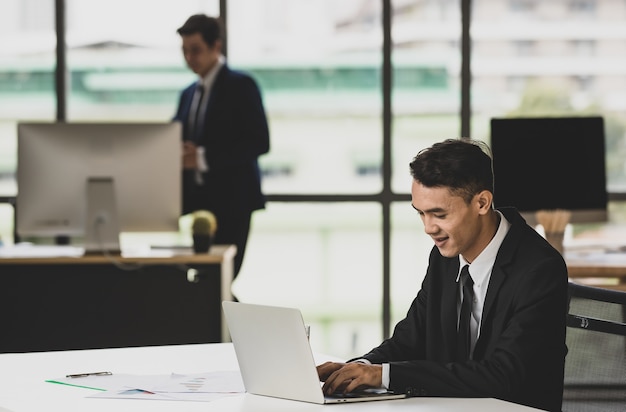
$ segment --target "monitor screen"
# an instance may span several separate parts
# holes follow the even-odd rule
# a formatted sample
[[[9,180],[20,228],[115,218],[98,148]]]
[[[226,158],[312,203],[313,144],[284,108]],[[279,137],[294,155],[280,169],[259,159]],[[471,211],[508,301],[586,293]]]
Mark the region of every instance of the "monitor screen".
[[[607,220],[607,204],[608,198],[606,184],[604,123],[602,117],[570,117],[564,118],[554,117],[552,118],[499,118],[491,120],[491,146],[493,158],[494,180],[494,203],[496,207],[515,206],[531,223],[534,212],[541,210],[565,209],[572,212],[570,223],[602,222]]]
[[[181,208],[181,125],[175,123],[18,123],[18,159],[17,172],[18,192],[16,204],[16,229],[19,236],[54,237],[61,236],[84,237],[85,242],[92,242],[93,228],[103,237],[98,246],[115,249],[115,245],[109,245],[121,232],[177,231]]]

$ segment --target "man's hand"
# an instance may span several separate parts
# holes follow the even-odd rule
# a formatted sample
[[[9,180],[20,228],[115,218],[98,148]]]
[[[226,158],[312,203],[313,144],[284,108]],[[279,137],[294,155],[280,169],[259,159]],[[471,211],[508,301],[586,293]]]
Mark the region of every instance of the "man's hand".
[[[361,388],[372,387],[382,387],[382,365],[371,365],[357,362],[351,363],[343,363],[327,362],[316,367],[320,380],[324,382],[323,389],[324,393],[329,394],[339,391],[345,393],[351,392]]]
[[[184,141],[182,149],[182,163],[183,169],[190,169],[194,170],[198,168],[197,161],[197,146],[193,143],[189,141]]]

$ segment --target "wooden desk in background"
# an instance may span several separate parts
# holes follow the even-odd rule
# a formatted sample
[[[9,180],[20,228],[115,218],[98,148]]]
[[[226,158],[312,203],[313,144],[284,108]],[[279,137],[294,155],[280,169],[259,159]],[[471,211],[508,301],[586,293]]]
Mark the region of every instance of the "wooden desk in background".
[[[209,254],[193,254],[190,250],[174,251],[157,250],[131,257],[111,256],[40,257],[4,254],[0,259],[0,352],[21,352],[179,344],[220,342],[229,340],[228,330],[222,316],[221,300],[232,300],[233,259],[237,248],[232,245],[214,245]]]
[[[571,280],[575,282],[587,285],[626,291],[626,253],[616,252],[604,252],[600,251],[568,253],[566,250],[565,257],[568,269],[568,274]]]

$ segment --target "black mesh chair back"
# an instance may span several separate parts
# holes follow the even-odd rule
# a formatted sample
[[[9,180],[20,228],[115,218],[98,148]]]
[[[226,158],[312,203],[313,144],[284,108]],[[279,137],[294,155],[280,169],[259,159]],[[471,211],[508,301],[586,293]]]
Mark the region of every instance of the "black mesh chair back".
[[[582,285],[569,282],[570,303],[567,324],[567,339],[568,353],[566,357],[565,370],[563,412],[626,411],[626,292]]]

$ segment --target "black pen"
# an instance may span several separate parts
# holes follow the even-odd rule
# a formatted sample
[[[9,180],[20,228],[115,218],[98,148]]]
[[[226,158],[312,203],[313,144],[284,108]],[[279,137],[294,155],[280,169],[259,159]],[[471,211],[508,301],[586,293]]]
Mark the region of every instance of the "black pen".
[[[66,375],[66,378],[77,378],[91,376],[105,376],[112,375],[112,373],[107,371],[102,371],[104,372],[96,372],[86,373],[72,374]]]

